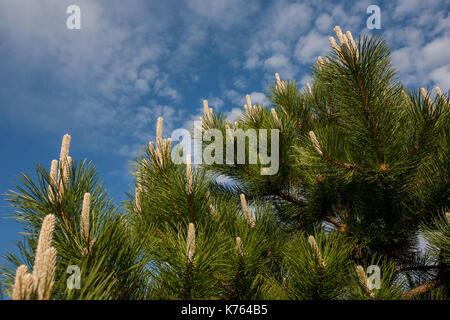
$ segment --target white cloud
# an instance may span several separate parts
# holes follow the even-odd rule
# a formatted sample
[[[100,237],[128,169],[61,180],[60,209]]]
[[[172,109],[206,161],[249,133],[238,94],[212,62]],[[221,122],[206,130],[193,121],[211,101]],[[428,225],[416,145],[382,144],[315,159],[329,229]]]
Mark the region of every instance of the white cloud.
[[[272,56],[265,60],[264,65],[265,68],[270,70],[274,70],[281,69],[285,68],[289,66],[289,60],[284,55],[278,54],[273,56]]]
[[[322,14],[316,19],[315,24],[319,31],[323,33],[328,33],[333,27],[333,19],[329,14],[325,13],[323,14]]]
[[[243,102],[245,101],[244,96],[246,95],[241,94],[235,90],[225,90],[224,93],[225,98],[226,98],[234,104],[237,105],[243,105],[242,101]]]
[[[425,5],[424,1],[418,0],[397,0],[397,5],[393,14],[394,17],[402,17],[406,15],[409,15],[416,12],[422,8],[422,4]]]
[[[212,107],[215,112],[219,111],[222,107],[224,105],[224,101],[218,97],[210,97],[207,99],[210,107]]]
[[[188,7],[192,9],[196,14],[203,18],[205,18],[221,28],[229,28],[236,24],[250,14],[250,13],[259,7],[255,4],[251,4],[244,0],[229,0],[225,1],[221,0],[188,0],[187,3]]]
[[[321,35],[315,31],[311,31],[308,35],[300,38],[297,44],[295,51],[295,57],[302,63],[312,63],[316,60],[319,55],[323,55],[327,53],[329,46],[329,42],[328,37]]]
[[[246,60],[244,64],[244,67],[247,69],[253,69],[260,66],[261,65],[261,61],[258,56],[259,55],[254,54],[254,55],[249,56]]]
[[[231,122],[235,122],[236,121],[241,117],[242,113],[242,109],[238,108],[232,108],[231,111],[225,112],[224,111],[224,115],[225,119]]]
[[[273,33],[272,39],[296,38],[299,32],[304,32],[306,27],[308,27],[314,15],[312,8],[307,3],[293,3],[277,2],[274,9],[274,14],[272,17],[271,29]]]
[[[253,92],[249,94],[252,104],[268,105],[270,103],[265,94],[261,92]]]
[[[309,79],[311,65],[319,55],[324,55],[329,49],[327,37],[333,35],[332,28],[337,23],[345,30],[352,30],[356,38],[365,24],[366,15],[365,10],[370,1],[330,5],[322,1],[308,3],[283,0],[271,2],[261,6],[242,0],[189,0],[182,5],[172,1],[154,2],[135,0],[132,5],[124,6],[118,1],[77,1],[82,10],[82,31],[68,31],[65,27],[65,9],[72,1],[43,0],[31,2],[27,0],[0,1],[0,29],[2,68],[9,68],[10,74],[19,74],[14,86],[36,87],[36,82],[44,77],[50,91],[34,90],[2,104],[2,116],[33,122],[55,131],[68,127],[97,136],[101,142],[131,139],[143,139],[154,126],[156,115],[165,114],[168,120],[181,122],[199,110],[184,110],[176,107],[184,101],[185,89],[194,92],[212,78],[208,73],[218,67],[219,88],[212,86],[208,90],[210,104],[221,111],[225,108],[225,101],[241,108],[245,102],[245,90],[252,93],[253,102],[269,103],[262,92],[274,81],[274,73],[278,72],[285,79],[300,79],[301,85]],[[448,89],[450,50],[450,19],[443,0],[425,1],[396,1],[382,6],[382,31],[393,49],[393,66],[400,70],[401,79],[413,86],[439,84],[443,90]],[[13,86],[9,78],[5,85]],[[159,101],[147,102],[150,97]],[[230,65],[233,72],[227,74]],[[227,111],[232,115],[234,108]]]
[[[419,67],[425,68],[439,66],[450,61],[450,36],[448,37],[441,37],[436,39],[429,43],[422,49],[420,53],[422,59],[418,63]]]
[[[150,89],[148,84],[146,80],[142,79],[137,79],[136,82],[136,87],[140,92],[144,94],[148,92]]]
[[[430,73],[430,77],[434,84],[435,85],[441,87],[439,88],[444,88],[444,90],[448,90],[450,87],[450,64],[448,64],[441,67],[435,69]]]

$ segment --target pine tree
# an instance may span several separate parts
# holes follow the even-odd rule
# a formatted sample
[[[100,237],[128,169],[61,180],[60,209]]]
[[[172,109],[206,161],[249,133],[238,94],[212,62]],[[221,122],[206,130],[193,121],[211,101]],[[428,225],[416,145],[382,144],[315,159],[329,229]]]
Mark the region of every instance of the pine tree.
[[[123,207],[115,207],[98,180],[94,166],[87,161],[75,162],[68,156],[70,136],[64,136],[59,161],[53,160],[50,172],[38,164],[35,179],[23,174],[15,189],[6,195],[14,211],[13,217],[25,226],[24,240],[16,244],[19,254],[7,253],[2,269],[5,291],[11,297],[21,299],[378,299],[449,299],[450,242],[449,189],[450,112],[448,96],[437,87],[435,96],[428,90],[409,91],[399,80],[390,62],[390,50],[382,38],[364,36],[355,41],[350,33],[335,27],[338,43],[330,36],[331,50],[326,58],[319,57],[312,69],[312,81],[301,91],[293,81],[283,80],[277,74],[268,96],[272,106],[253,105],[249,96],[240,119],[234,123],[213,112],[205,101],[201,128],[202,134],[213,128],[225,138],[231,129],[279,129],[279,145],[274,149],[271,138],[266,141],[271,153],[279,152],[279,168],[275,175],[265,175],[263,158],[251,163],[252,140],[245,140],[245,163],[239,163],[237,153],[232,164],[192,164],[191,154],[182,154],[183,164],[172,162],[175,147],[170,139],[163,139],[163,118],[157,120],[156,137],[135,160],[133,171],[136,186]],[[73,265],[80,269],[80,289],[69,289],[67,267]],[[428,241],[424,256],[418,248],[420,234]],[[43,251],[40,234],[52,234]],[[202,145],[201,150],[211,152],[214,141]],[[49,218],[53,223],[52,231],[46,232]],[[380,271],[379,279],[372,277],[374,269]],[[38,268],[45,261],[51,262],[48,268]],[[226,183],[220,183],[219,176],[226,177]],[[215,149],[210,155],[215,156],[219,150]]]

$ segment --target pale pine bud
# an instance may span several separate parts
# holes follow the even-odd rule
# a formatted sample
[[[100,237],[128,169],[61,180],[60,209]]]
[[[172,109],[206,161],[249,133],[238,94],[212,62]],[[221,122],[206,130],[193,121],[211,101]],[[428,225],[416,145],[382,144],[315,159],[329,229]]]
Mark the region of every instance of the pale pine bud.
[[[203,108],[205,121],[205,125],[208,127],[212,127],[214,124],[213,117],[213,113],[212,108],[209,108],[208,102],[207,100],[203,100]]]
[[[41,273],[45,268],[45,253],[51,246],[55,224],[55,217],[53,214],[49,214],[44,218],[39,237],[36,252],[34,265],[33,276],[33,283],[35,288],[38,288],[39,278]]]
[[[277,93],[282,93],[285,89],[285,83],[283,81],[282,82],[278,73],[275,73],[275,77],[277,82],[276,89],[279,92]]]
[[[421,87],[423,88],[420,88],[420,92],[421,94],[428,103],[429,96],[428,98],[428,93],[425,88]]]
[[[255,223],[252,217],[251,216],[246,200],[245,196],[244,194],[240,194],[241,206],[244,213],[246,219],[250,227],[253,228],[255,227]]]
[[[249,110],[247,106],[247,104],[245,104],[244,107],[245,112],[248,117],[249,117]]]
[[[63,183],[67,185],[68,177],[68,158],[70,146],[71,136],[67,134],[63,136],[63,137],[60,154],[60,159],[59,163],[60,167],[60,172],[62,176],[59,179],[59,186],[60,190],[58,190],[62,193],[64,189]]]
[[[70,174],[70,170],[72,162],[72,157],[68,156],[67,159],[64,169],[63,175],[63,179],[66,186],[69,184]]]
[[[316,151],[321,155],[323,155],[323,153],[320,147],[320,145],[314,132],[312,131],[310,131],[309,134],[311,140],[313,144]]]
[[[286,116],[288,116],[288,114],[285,109],[281,104],[279,107]]]
[[[156,138],[157,148],[159,148],[161,144],[162,140],[163,121],[163,119],[162,117],[158,117],[157,121],[156,132]]]
[[[252,108],[251,100],[249,95],[247,93],[246,97],[246,101],[250,111]]]
[[[277,114],[274,108],[272,108],[271,111],[272,116],[277,127],[280,127],[281,125],[279,120],[277,116]]]
[[[206,122],[209,122],[209,112],[210,108],[209,107],[208,102],[207,100],[203,100],[203,110],[205,117]]]
[[[349,45],[351,46],[355,53],[357,61],[359,58],[359,52],[355,42],[350,31],[347,31],[346,34],[348,41]]]
[[[209,107],[208,102],[207,100],[203,100],[203,107],[204,115],[206,116],[205,118],[206,120],[209,113]]]
[[[347,39],[343,33],[342,32],[341,28],[339,26],[335,26],[334,29],[335,32],[337,37],[341,44],[342,45],[346,44],[347,43]]]
[[[424,101],[427,103],[428,109],[428,114],[431,115],[433,114],[432,106],[433,108],[432,102],[428,94],[428,93],[425,88],[420,88],[420,92],[423,97],[424,97]]]
[[[50,299],[54,282],[54,277],[56,266],[56,259],[57,253],[55,248],[51,247],[47,249],[44,255],[44,268],[40,270],[39,280],[39,284],[37,288],[37,297],[40,301],[44,299],[46,300]]]
[[[313,97],[314,96],[313,93],[311,86],[308,82],[306,85],[306,86],[309,94]]]
[[[360,265],[359,265],[355,268],[357,269],[357,273],[361,283],[362,283],[366,292],[367,292],[371,299],[375,299],[375,295],[372,290],[368,287],[367,280],[366,272],[365,272],[363,267]]]
[[[189,195],[190,194],[192,193],[193,182],[192,171],[191,160],[191,156],[189,153],[186,157],[186,172],[187,184],[186,189]]]
[[[357,47],[352,35],[350,31],[347,31],[346,34],[346,36],[351,46],[354,50],[357,50]]]
[[[242,242],[240,237],[237,237],[236,240],[236,245],[238,252],[239,255],[242,259],[244,256],[244,254]]]
[[[154,152],[154,146],[153,141],[150,141],[148,147],[151,154],[155,153]]]
[[[323,267],[325,267],[325,264],[321,256],[321,254],[319,250],[318,246],[314,237],[315,236],[310,235],[308,239],[308,241],[311,247],[315,253],[318,259],[319,264]]]
[[[90,225],[89,221],[90,217],[90,193],[85,193],[84,195],[82,207],[82,212],[80,228],[82,237],[84,238],[86,245],[87,243],[88,245],[90,236],[89,235]]]
[[[280,85],[281,81],[280,77],[278,73],[275,73],[275,77],[278,85],[279,83]]]
[[[356,267],[358,276],[362,284],[365,285],[367,284],[367,277],[365,272],[362,266],[360,265],[359,265]]]
[[[21,265],[17,268],[16,273],[14,285],[12,297],[13,300],[22,300],[24,297],[24,292],[22,291],[23,285],[24,276],[25,276],[28,270],[26,266],[25,265]]]
[[[135,190],[135,201],[134,208],[137,213],[141,212],[140,195],[141,191],[139,187],[136,187]]]
[[[166,139],[162,139],[161,148],[160,146],[161,152],[162,157],[163,155],[163,159],[161,160],[165,160],[164,155],[166,156],[167,155],[166,150],[167,152],[167,141]],[[163,161],[162,161],[163,163],[165,162]]]
[[[167,141],[167,162],[169,162],[171,158],[171,143],[172,139],[170,138],[168,138]]]
[[[51,164],[50,175],[50,181],[49,190],[48,194],[50,202],[54,203],[55,199],[54,188],[56,188],[57,176],[58,165],[58,161],[56,160],[52,160]]]
[[[436,87],[435,89],[439,97],[444,101],[448,103],[448,99],[446,99],[441,90],[439,87]]]
[[[318,67],[318,68],[321,72],[323,68],[323,60],[321,56],[319,56],[317,61]]]
[[[54,185],[56,185],[57,173],[58,165],[58,161],[56,160],[52,160],[51,164],[50,175],[51,183]]]
[[[446,213],[446,217],[448,221],[449,223],[450,221],[450,213],[448,212]]]
[[[71,137],[69,134],[65,134],[63,137],[60,153],[60,164],[62,164],[66,161],[69,154],[69,150],[70,146]]]
[[[193,223],[190,223],[189,225],[187,241],[187,254],[189,263],[193,263],[193,256],[195,252],[195,227]]]
[[[22,293],[23,295],[21,299],[25,300],[29,300],[35,295],[35,291],[33,278],[32,274],[28,273],[27,273],[23,276],[22,289]]]
[[[331,45],[331,46],[335,51],[336,53],[340,52],[340,49],[335,40],[334,37],[329,37],[329,41]]]
[[[284,88],[284,85],[280,78],[279,74],[277,73],[275,73],[276,83],[277,81],[276,90],[279,92],[277,93],[281,93]]]
[[[156,166],[161,168],[163,167],[163,163],[162,156],[161,148],[158,147],[155,152],[156,164]]]

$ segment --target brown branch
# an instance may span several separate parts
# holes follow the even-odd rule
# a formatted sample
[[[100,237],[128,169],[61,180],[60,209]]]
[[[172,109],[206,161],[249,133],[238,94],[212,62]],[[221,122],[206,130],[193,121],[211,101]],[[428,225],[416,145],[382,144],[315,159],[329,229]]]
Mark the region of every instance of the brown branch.
[[[306,135],[307,133],[305,129],[302,125],[300,121],[301,120],[297,118],[296,121],[297,128],[301,130],[302,133]]]
[[[343,167],[347,169],[357,169],[355,168],[361,169],[359,166],[352,164],[341,162],[330,157],[322,151],[322,157],[327,161],[338,166],[339,166]]]
[[[375,149],[377,157],[379,163],[383,163],[383,158],[382,147],[378,139],[377,135],[377,131],[375,126],[372,120],[371,108],[369,104],[368,97],[366,93],[361,79],[361,75],[359,71],[358,72],[357,77],[357,81],[360,89],[363,101],[364,109],[365,116],[368,123],[368,126],[369,132],[375,144]]]
[[[416,152],[421,146],[429,134],[431,130],[430,130],[433,123],[433,121],[428,121],[427,125],[424,131],[420,137],[418,141],[414,147],[410,149],[406,155],[401,159],[404,160],[408,158]]]
[[[417,287],[413,289],[402,295],[402,299],[410,299],[414,297],[422,294],[427,292],[433,288],[439,285],[439,281],[435,280],[432,280]]]
[[[347,226],[346,224],[339,223],[335,218],[331,217],[328,216],[327,219],[328,222],[336,226],[339,230],[339,231],[343,233],[346,232]]]
[[[320,105],[318,101],[314,95],[312,95],[312,97],[314,101],[314,102],[318,108],[320,110],[326,114],[328,114],[327,109],[326,111],[326,107],[324,107],[321,105]]]
[[[188,261],[187,270],[187,276],[183,295],[183,299],[186,300],[191,299],[191,290],[192,272],[192,263]]]
[[[282,198],[282,199],[300,206],[305,206],[305,204],[304,202],[293,197],[292,196],[281,191],[278,191],[277,195]]]
[[[305,206],[305,203],[302,201],[295,198],[288,194],[286,194],[281,191],[279,191],[277,195],[281,197],[282,199],[300,206]],[[346,224],[339,223],[335,218],[331,217],[327,217],[327,221],[332,224],[336,226],[339,230],[341,232],[346,232],[347,226]]]

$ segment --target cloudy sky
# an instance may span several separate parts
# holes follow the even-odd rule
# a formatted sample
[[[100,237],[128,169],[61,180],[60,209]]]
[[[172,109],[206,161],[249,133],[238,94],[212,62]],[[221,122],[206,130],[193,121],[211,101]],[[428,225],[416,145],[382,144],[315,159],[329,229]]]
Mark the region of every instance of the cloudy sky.
[[[445,91],[450,89],[450,29],[449,2],[444,0],[336,1],[284,1],[216,0],[161,1],[145,0],[0,0],[0,180],[0,195],[11,188],[19,172],[32,172],[37,161],[50,167],[51,160],[58,157],[62,137],[66,132],[72,135],[71,155],[76,159],[88,159],[94,161],[109,192],[118,202],[125,199],[124,192],[132,190],[128,164],[141,146],[153,139],[157,116],[163,116],[165,120],[164,134],[169,135],[171,130],[187,126],[200,115],[202,99],[208,99],[213,108],[231,118],[240,112],[245,94],[251,94],[253,101],[265,103],[267,90],[277,72],[284,78],[296,80],[301,87],[308,81],[311,66],[319,55],[325,56],[329,49],[328,39],[335,25],[352,32],[355,38],[360,34],[382,34],[391,45],[393,62],[403,82],[411,88],[439,86]],[[0,255],[7,248],[7,244],[19,238],[17,225],[2,218],[0,222]],[[367,7],[373,3],[381,8],[381,30],[366,29]],[[67,6],[77,4],[81,10],[81,30],[67,30]],[[11,214],[3,195],[0,200],[0,217]]]

